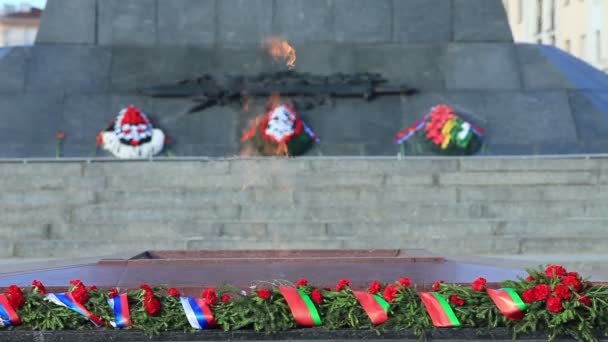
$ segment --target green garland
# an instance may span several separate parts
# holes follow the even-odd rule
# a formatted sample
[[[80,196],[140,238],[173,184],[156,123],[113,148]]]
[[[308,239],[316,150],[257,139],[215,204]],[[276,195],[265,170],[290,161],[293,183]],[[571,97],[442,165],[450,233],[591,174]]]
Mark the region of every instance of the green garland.
[[[451,308],[463,327],[476,328],[487,332],[496,328],[509,328],[515,336],[540,331],[546,332],[548,340],[566,336],[582,341],[595,341],[600,334],[608,335],[608,287],[591,283],[575,273],[568,273],[563,267],[552,265],[544,269],[528,270],[530,276],[526,279],[510,280],[502,283],[502,287],[512,289],[527,303],[524,318],[516,322],[505,317],[487,293],[485,279],[479,278],[469,286],[436,282],[432,289],[450,303]],[[389,331],[410,330],[423,339],[428,331],[435,328],[420,298],[418,289],[405,277],[392,284],[373,283],[367,291],[381,296],[390,304],[387,321],[380,325],[373,325],[350,287],[348,280],[342,280],[335,289],[319,289],[312,286],[303,278],[295,286],[312,298],[322,322],[322,327],[329,329],[368,329],[376,331]],[[226,286],[205,290],[202,296],[212,310],[217,327],[225,331],[233,331],[245,329],[268,333],[289,330],[297,327],[288,304],[277,286],[269,284],[263,288],[254,288],[248,292],[243,292],[234,287]],[[166,331],[195,331],[190,325],[184,313],[177,290],[161,286],[146,290],[130,290],[128,294],[132,325],[129,329],[139,329],[151,336]],[[72,330],[95,329],[94,325],[84,316],[45,300],[45,289],[38,281],[34,288],[23,293],[24,302],[17,311],[22,323],[5,329],[26,330]],[[88,298],[84,304],[87,309],[106,323],[115,320],[113,310],[108,304],[109,293],[94,287],[87,288]],[[152,295],[158,299],[160,311],[152,314],[145,300]],[[98,329],[114,329],[108,325]],[[76,290],[75,285],[67,291]],[[13,292],[7,291],[9,298]]]

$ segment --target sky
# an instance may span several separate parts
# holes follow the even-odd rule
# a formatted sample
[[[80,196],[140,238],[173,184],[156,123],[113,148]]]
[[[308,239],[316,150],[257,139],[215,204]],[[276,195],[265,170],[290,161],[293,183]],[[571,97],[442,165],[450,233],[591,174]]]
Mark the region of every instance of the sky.
[[[28,3],[32,5],[33,6],[41,8],[44,7],[45,4],[47,0],[0,0],[0,7],[3,7],[5,3],[6,4],[15,4]]]

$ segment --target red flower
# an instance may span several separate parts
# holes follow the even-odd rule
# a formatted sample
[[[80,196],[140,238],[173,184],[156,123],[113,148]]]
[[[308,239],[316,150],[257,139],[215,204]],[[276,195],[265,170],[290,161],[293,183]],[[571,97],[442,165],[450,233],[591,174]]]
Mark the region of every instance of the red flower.
[[[96,140],[97,144],[99,147],[103,147],[104,143],[103,138],[103,132],[99,133],[96,137]]]
[[[345,288],[344,287],[350,286],[350,280],[348,279],[343,279],[339,281],[336,286],[336,291],[340,292],[341,291]]]
[[[59,131],[60,132],[57,132],[55,136],[56,136],[57,139],[61,139],[60,140],[65,138],[66,136],[67,135],[63,132]]]
[[[333,290],[329,287],[324,287],[323,289],[326,291],[331,291]]]
[[[398,281],[399,284],[405,287],[407,287],[411,286],[411,280],[409,278],[405,277],[404,278],[400,278]]]
[[[440,285],[445,282],[441,280],[439,281],[438,281],[433,284],[432,291],[434,292],[438,292],[440,288]]]
[[[392,304],[398,292],[396,286],[392,285],[390,285],[386,287],[383,294],[383,298],[388,302]]]
[[[554,297],[550,297],[547,301],[547,308],[550,312],[557,313],[561,312],[563,310],[562,301],[560,298]]]
[[[181,294],[178,290],[174,288],[170,288],[168,291],[168,295],[172,297],[180,297],[181,295]]]
[[[258,291],[257,296],[260,298],[265,299],[269,299],[271,298],[271,294],[269,290],[265,289],[262,289]]]
[[[45,286],[40,281],[36,280],[35,279],[32,283],[32,284],[39,293],[44,295],[45,294],[47,293]]]
[[[373,281],[370,286],[368,292],[371,294],[376,294],[380,292],[382,288],[382,285],[377,281]]]
[[[25,303],[25,298],[20,288],[14,285],[12,285],[7,289],[6,293],[10,304],[13,308],[15,310],[19,310]]]
[[[311,294],[311,298],[313,302],[317,304],[321,304],[323,301],[323,297],[322,292],[317,289],[314,289]]]
[[[172,140],[167,136],[165,136],[165,145],[168,145],[172,143]]]
[[[460,306],[464,306],[465,305],[465,301],[457,296],[458,295],[454,295],[450,296],[450,303],[454,305]]]
[[[591,306],[592,304],[591,298],[585,295],[586,294],[581,294],[580,298],[578,300],[580,303],[587,306]]]
[[[557,265],[551,265],[546,268],[545,273],[547,277],[552,278],[561,278],[567,275],[567,271],[566,270],[563,266]]]
[[[578,278],[579,274],[576,272],[567,272],[569,273],[566,275],[570,276],[574,276],[572,277]]]
[[[221,296],[221,300],[224,304],[225,303],[229,302],[231,298],[229,294],[225,294]]]
[[[118,296],[119,294],[118,290],[116,288],[112,288],[109,293],[109,298],[114,298]]]
[[[214,289],[212,288],[207,288],[202,292],[202,296],[207,304],[213,306],[211,305],[216,305],[218,300],[217,299],[217,295]]]
[[[473,291],[481,291],[485,288],[487,281],[485,278],[481,277],[478,277],[473,283],[471,287]]]
[[[89,298],[86,288],[83,286],[77,286],[71,293],[71,294],[76,302],[84,305],[88,300]]]
[[[161,304],[158,298],[151,293],[152,292],[147,292],[147,293],[144,299],[144,304],[146,312],[151,316],[156,316],[160,313],[161,309]]]
[[[570,275],[568,275],[562,279],[562,283],[567,286],[571,286],[576,292],[578,292],[582,290],[582,285],[581,283],[576,276]]]
[[[570,299],[572,297],[572,293],[567,285],[556,285],[554,289],[555,294],[558,298],[568,300],[566,299]]]
[[[522,300],[526,303],[532,303],[536,301],[535,293],[534,289],[528,289],[522,293]]]
[[[152,293],[153,291],[151,287],[147,284],[141,284],[140,287],[140,289],[145,290],[143,291],[148,292]]]
[[[551,294],[551,290],[549,286],[545,284],[538,284],[540,285],[535,286],[534,290],[535,298],[537,301],[546,300],[549,296]]]
[[[94,291],[98,290],[98,289],[96,285],[92,285],[88,287],[88,291]]]
[[[303,286],[307,286],[308,284],[308,280],[304,278],[301,279],[295,284],[296,288],[299,288]]]
[[[531,275],[529,275],[526,279],[526,281],[530,282],[534,282],[535,280],[535,278]]]
[[[83,282],[80,280],[72,280],[71,279],[70,284],[77,287],[84,286]]]

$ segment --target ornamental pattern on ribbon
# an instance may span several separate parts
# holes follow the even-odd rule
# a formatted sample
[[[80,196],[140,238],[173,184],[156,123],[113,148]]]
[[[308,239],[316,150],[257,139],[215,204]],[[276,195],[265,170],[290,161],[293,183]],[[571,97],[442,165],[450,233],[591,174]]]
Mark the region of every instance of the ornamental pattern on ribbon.
[[[391,305],[381,297],[377,295],[373,295],[366,292],[354,291],[353,293],[358,300],[360,304],[374,325],[379,325],[385,323],[388,319],[388,311]]]
[[[203,299],[199,298],[184,297],[180,297],[181,303],[187,318],[191,326],[197,330],[201,330],[215,328],[217,325],[210,307]]]
[[[48,294],[46,297],[48,300],[56,304],[67,308],[79,314],[88,318],[92,323],[98,327],[100,327],[105,324],[101,318],[89,312],[87,308],[83,305],[77,302],[73,297],[71,293],[64,293],[62,294]]]
[[[6,294],[0,294],[0,326],[6,327],[7,326],[14,326],[22,324],[20,318],[11,305]]]
[[[129,307],[128,298],[127,294],[122,294],[116,297],[108,299],[108,303],[112,308],[114,312],[116,322],[109,322],[113,327],[118,328],[130,327],[132,324],[130,317],[130,312]]]
[[[525,315],[526,305],[521,298],[514,289],[510,288],[503,288],[498,290],[490,289],[486,289],[487,293],[495,304],[501,313],[506,317],[511,320],[516,321],[521,321]]]
[[[297,326],[308,327],[320,326],[322,323],[320,316],[314,304],[309,296],[301,290],[289,287],[278,287],[284,297],[291,311]]]
[[[446,299],[437,292],[420,292],[419,295],[435,327],[460,327],[461,324]]]

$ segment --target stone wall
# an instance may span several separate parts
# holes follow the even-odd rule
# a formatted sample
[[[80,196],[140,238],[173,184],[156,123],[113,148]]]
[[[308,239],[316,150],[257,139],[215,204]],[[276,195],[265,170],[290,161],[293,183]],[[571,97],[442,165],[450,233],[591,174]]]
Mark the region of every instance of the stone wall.
[[[120,252],[154,249],[321,248],[424,248],[443,255],[488,254],[506,254],[605,253],[608,217],[608,157],[585,158],[565,158],[411,159],[369,158],[305,158],[289,160],[213,160],[122,162],[97,161],[0,163],[0,257],[38,257],[107,255]]]

